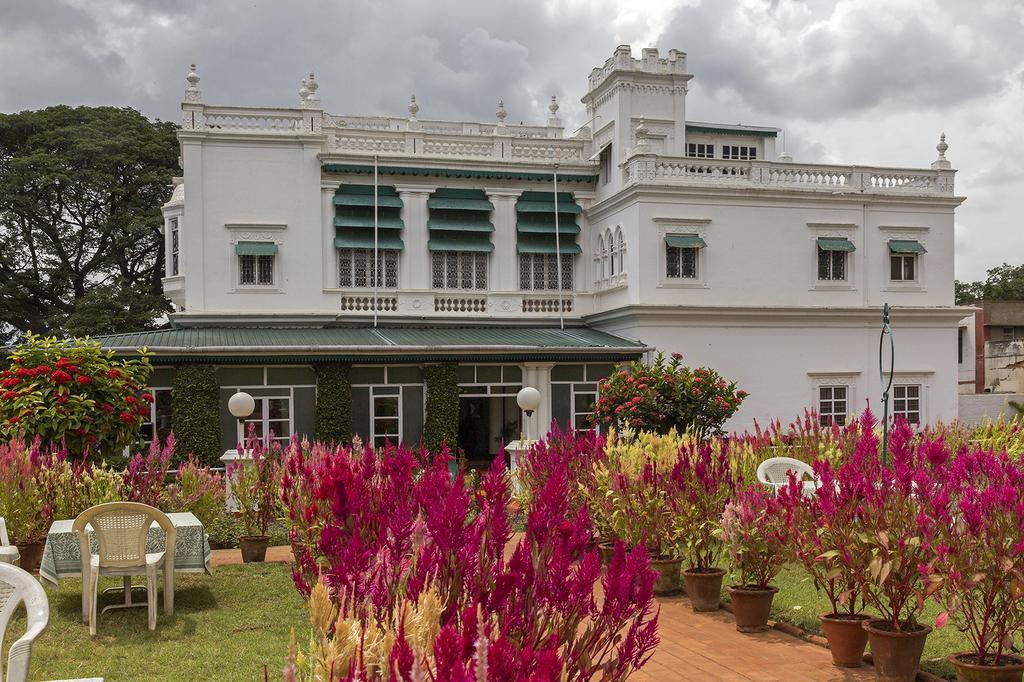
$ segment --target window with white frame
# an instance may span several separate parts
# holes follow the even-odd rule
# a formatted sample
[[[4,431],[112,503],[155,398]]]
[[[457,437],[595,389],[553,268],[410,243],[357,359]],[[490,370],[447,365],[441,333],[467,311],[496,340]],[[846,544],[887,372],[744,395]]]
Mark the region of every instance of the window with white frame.
[[[819,281],[845,281],[847,278],[847,252],[839,250],[827,250],[820,247],[817,247],[818,265],[817,269],[818,273],[817,277]]]
[[[922,387],[918,384],[895,384],[893,388],[893,415],[901,417],[913,424],[921,424],[921,403]]]
[[[432,263],[432,286],[436,289],[449,289],[482,290],[487,288],[487,276],[488,254],[484,252],[458,251],[433,251],[431,255]]]
[[[156,436],[162,444],[172,431],[172,394],[170,388],[151,388],[146,390],[153,398],[149,405],[149,412],[145,417],[140,429],[139,438],[147,449]]]
[[[602,281],[606,278],[607,268],[607,256],[606,245],[603,234],[598,236],[598,241],[595,256],[596,277],[597,281]]]
[[[598,428],[591,420],[598,395],[596,383],[574,383],[571,389],[572,411],[572,420],[573,428],[580,431],[593,430]]]
[[[614,234],[615,246],[615,251],[618,257],[618,265],[617,272],[620,274],[624,272],[625,268],[625,250],[626,250],[623,232],[622,232],[621,228],[617,227]]]
[[[894,282],[913,282],[917,280],[917,254],[890,254],[890,280]]]
[[[697,279],[698,273],[699,247],[689,247],[666,245],[666,277],[672,279]]]
[[[829,426],[833,424],[845,425],[848,414],[848,407],[849,387],[845,385],[823,385],[818,387],[818,411],[819,423],[824,426]]]
[[[602,185],[607,184],[610,180],[612,165],[612,147],[610,142],[599,152],[599,175]]]
[[[753,160],[757,158],[757,148],[749,146],[723,145],[723,159],[742,160]]]
[[[168,226],[169,238],[168,271],[168,275],[173,277],[178,275],[180,271],[180,243],[179,218],[175,217],[169,220],[169,228]]]
[[[264,396],[254,397],[255,408],[252,414],[239,425],[239,439],[242,443],[248,437],[251,424],[255,427],[255,436],[265,443],[272,433],[273,440],[283,447],[287,445],[293,432],[293,421],[292,396],[286,396]]]
[[[393,249],[377,250],[376,268],[372,249],[343,248],[338,250],[338,287],[365,288],[373,288],[375,275],[377,280],[376,286],[380,288],[397,288],[398,284],[399,260],[399,251]]]
[[[520,290],[559,290],[558,267],[558,258],[556,254],[543,254],[519,253],[520,275]],[[573,255],[565,254],[560,257],[562,270],[561,289],[565,291],[573,291]]]
[[[239,286],[272,286],[275,282],[274,274],[276,254],[238,254]]]
[[[711,143],[687,143],[687,156],[695,158],[714,158],[714,151],[715,145]]]
[[[384,447],[387,443],[398,444],[401,440],[401,423],[402,419],[401,394],[378,394],[374,391],[371,395],[371,440],[375,448]]]
[[[605,236],[606,241],[608,245],[609,255],[609,277],[613,277],[621,271],[619,265],[619,254],[617,241],[611,230],[607,230]]]

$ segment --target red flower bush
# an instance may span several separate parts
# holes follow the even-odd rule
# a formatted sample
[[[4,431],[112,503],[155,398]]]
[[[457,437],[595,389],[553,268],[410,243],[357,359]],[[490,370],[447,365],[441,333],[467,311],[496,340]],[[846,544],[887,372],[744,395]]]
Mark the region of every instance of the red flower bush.
[[[152,371],[147,357],[119,360],[92,341],[44,338],[30,334],[11,354],[9,368],[0,371],[0,386],[7,390],[0,394],[0,439],[7,440],[23,435],[27,439],[41,438],[44,446],[65,447],[74,458],[83,457],[87,452],[102,456],[116,456],[136,439],[144,417],[132,407]]]
[[[704,368],[692,369],[683,365],[681,355],[674,352],[667,364],[660,352],[652,365],[634,361],[629,370],[623,370],[600,382],[593,418],[594,422],[606,426],[627,425],[637,430],[650,430],[660,433],[667,433],[673,428],[681,433],[693,427],[706,435],[721,433],[723,425],[738,409],[748,394],[737,389],[735,382],[729,382],[712,369]]]

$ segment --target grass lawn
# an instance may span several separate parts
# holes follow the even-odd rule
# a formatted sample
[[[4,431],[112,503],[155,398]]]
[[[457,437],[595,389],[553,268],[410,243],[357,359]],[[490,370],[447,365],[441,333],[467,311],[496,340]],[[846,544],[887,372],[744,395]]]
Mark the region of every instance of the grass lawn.
[[[97,637],[90,637],[88,627],[80,621],[80,580],[62,580],[58,590],[47,589],[50,607],[50,626],[33,648],[30,677],[39,680],[101,676],[108,682],[126,680],[262,680],[265,664],[272,679],[279,679],[287,649],[290,628],[294,626],[301,642],[308,636],[308,617],[303,603],[292,583],[289,564],[278,563],[217,566],[212,576],[178,573],[175,578],[175,613],[167,618],[159,601],[157,631],[148,631],[145,608],[118,610],[99,615]],[[25,632],[23,611],[8,628],[7,645]],[[120,594],[100,595],[100,606],[121,601]],[[102,579],[100,588],[120,585],[120,579]],[[133,600],[145,599],[144,591],[136,590]]]
[[[784,569],[773,583],[780,588],[773,601],[772,617],[798,626],[807,631],[822,634],[818,616],[831,610],[827,597],[817,591],[802,569],[791,566]],[[934,630],[929,634],[922,662],[922,669],[947,679],[955,679],[953,668],[945,660],[945,656],[951,653],[971,649],[966,637],[951,622],[940,630]],[[934,600],[929,600],[920,622],[931,626],[940,610]],[[727,599],[728,595],[723,589],[723,598]]]

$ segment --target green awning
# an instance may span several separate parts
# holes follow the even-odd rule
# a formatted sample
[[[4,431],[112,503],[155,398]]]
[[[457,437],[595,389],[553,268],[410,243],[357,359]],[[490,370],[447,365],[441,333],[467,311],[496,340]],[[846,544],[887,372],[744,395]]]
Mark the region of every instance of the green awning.
[[[890,252],[900,254],[922,254],[927,252],[922,244],[916,240],[910,240],[894,239],[888,241]]]
[[[273,255],[277,253],[278,247],[276,243],[264,242],[238,242],[235,246],[235,253],[238,255]]]
[[[493,210],[493,205],[489,200],[474,198],[438,197],[433,196],[428,199],[428,208],[433,209],[458,210],[467,211],[480,211],[489,212]]]
[[[458,232],[494,232],[495,229],[493,224],[485,219],[475,219],[467,216],[465,219],[428,219],[427,226],[429,230],[455,231]]]
[[[671,234],[665,236],[665,242],[667,246],[678,248],[702,248],[706,247],[706,243],[704,239],[696,235],[679,235]]]
[[[374,198],[372,194],[336,194],[334,197],[334,204],[338,206],[351,206],[374,207]],[[377,202],[378,207],[387,208],[402,208],[404,204],[401,198],[396,196],[378,195]]]
[[[432,234],[428,240],[428,251],[437,251],[492,252],[495,246],[489,241],[489,237],[481,240],[478,236],[453,233],[451,234]]]
[[[335,237],[334,244],[336,248],[359,248],[374,249],[374,235],[370,232],[360,232],[356,233],[350,232],[341,232]],[[377,249],[398,250],[402,250],[405,244],[401,238],[387,234],[378,234],[377,243]]]
[[[558,213],[576,214],[582,213],[582,209],[576,202],[572,192],[558,192],[557,203],[553,192],[525,191],[520,196],[516,204],[517,213],[556,213],[556,204]]]
[[[849,239],[843,238],[817,238],[817,244],[818,248],[824,251],[836,251],[851,252],[855,251],[855,246]]]
[[[564,241],[559,244],[557,248],[554,240],[536,241],[527,241],[520,239],[517,244],[517,252],[531,254],[550,254],[559,253],[562,255],[576,255],[582,253],[581,247],[574,242],[568,241]]]
[[[524,221],[522,220],[517,221],[517,232],[529,234],[554,234],[555,230],[555,224],[553,219]],[[559,220],[558,230],[559,234],[575,235],[581,231],[579,226],[571,219]]]
[[[374,226],[374,220],[373,216],[355,215],[337,215],[334,221],[335,227],[344,228],[367,228],[372,230]],[[377,218],[377,226],[382,229],[404,229],[404,223],[401,218],[392,216],[383,216],[379,215]]]

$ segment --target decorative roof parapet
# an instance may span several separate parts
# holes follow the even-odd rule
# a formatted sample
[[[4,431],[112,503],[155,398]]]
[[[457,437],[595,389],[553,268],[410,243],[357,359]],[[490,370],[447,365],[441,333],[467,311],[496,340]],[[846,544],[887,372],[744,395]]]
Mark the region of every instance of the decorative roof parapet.
[[[623,72],[653,74],[675,74],[689,78],[692,75],[687,72],[686,53],[675,49],[669,50],[667,58],[660,58],[658,48],[643,48],[642,57],[638,59],[632,57],[632,52],[629,45],[619,45],[602,67],[595,67],[592,71],[589,78],[589,90],[593,91],[610,76],[616,72]]]
[[[196,64],[190,64],[190,70],[186,78],[188,85],[185,90],[184,102],[189,103],[201,103],[201,92],[198,86],[200,79],[196,69]]]
[[[938,151],[938,157],[931,165],[931,169],[950,169],[952,166],[944,154],[948,150],[949,146],[946,142],[946,136],[944,132],[940,136],[940,140],[935,149]]]

